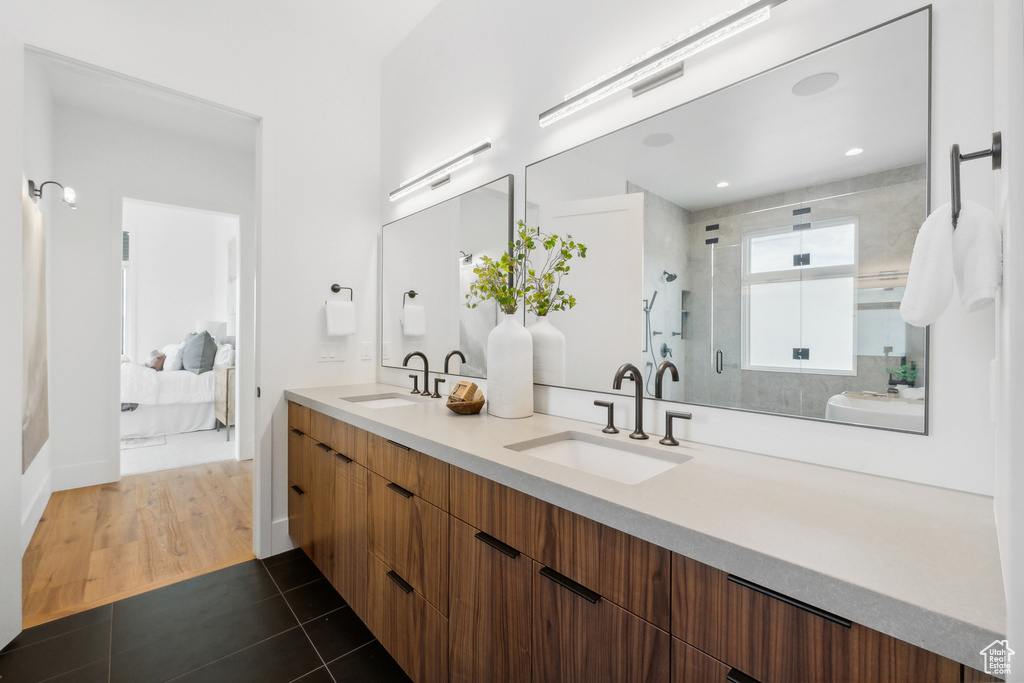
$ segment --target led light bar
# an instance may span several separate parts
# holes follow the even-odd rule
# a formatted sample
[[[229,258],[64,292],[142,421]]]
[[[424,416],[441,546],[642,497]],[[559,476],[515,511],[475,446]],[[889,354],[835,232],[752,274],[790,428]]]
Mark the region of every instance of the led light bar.
[[[747,0],[740,5],[710,19],[687,32],[645,53],[613,72],[566,95],[565,101],[539,115],[540,126],[544,127],[620,90],[648,81],[654,81],[657,74],[677,65],[685,59],[768,19],[771,7],[780,4],[786,0]]]
[[[425,186],[430,185],[459,169],[471,163],[474,159],[475,155],[483,152],[491,148],[491,139],[485,139],[460,153],[441,162],[429,170],[401,183],[399,187],[390,193],[389,197],[390,201],[395,201]],[[439,186],[445,183],[438,183]]]

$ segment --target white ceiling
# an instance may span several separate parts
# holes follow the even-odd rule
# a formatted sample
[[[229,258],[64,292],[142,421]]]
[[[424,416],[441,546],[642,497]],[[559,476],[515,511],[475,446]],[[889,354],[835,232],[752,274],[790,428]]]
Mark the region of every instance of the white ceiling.
[[[870,32],[586,144],[570,152],[692,211],[924,162],[928,151],[928,37],[926,12]],[[792,86],[807,76],[830,71],[839,75],[838,83],[821,94],[802,97],[792,95]],[[669,133],[675,140],[665,147],[646,147],[641,140],[655,133]],[[844,154],[855,146],[865,151],[851,158]],[[730,182],[729,188],[716,188],[719,181]]]

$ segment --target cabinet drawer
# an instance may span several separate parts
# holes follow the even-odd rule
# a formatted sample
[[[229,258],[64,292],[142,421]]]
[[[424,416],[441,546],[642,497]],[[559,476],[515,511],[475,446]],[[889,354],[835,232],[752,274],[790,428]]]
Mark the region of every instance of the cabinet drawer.
[[[401,575],[389,568],[372,554],[368,554],[368,604],[366,625],[395,660],[416,683],[448,683],[448,622]]]
[[[672,683],[729,683],[729,675],[735,671],[725,664],[673,637],[671,645],[672,651]],[[737,680],[744,680],[734,675]]]
[[[313,439],[334,449],[336,449],[333,436],[333,423],[337,420],[315,410],[310,410],[309,421],[309,428],[308,433]]]
[[[547,683],[585,681],[589,683],[663,683],[668,680],[670,669],[670,638],[668,634],[600,596],[591,593],[587,587],[574,586],[563,577],[554,576],[535,563],[537,570],[533,583],[533,680]]]
[[[667,631],[670,625],[670,578],[671,556],[669,551],[571,512],[460,469],[452,467],[451,480],[451,506],[453,515],[510,545],[577,582],[591,587],[608,599]]]
[[[535,573],[535,563],[527,556],[453,517],[450,521],[451,585],[449,625],[451,683],[518,683],[531,680],[532,585]]]
[[[309,434],[310,430],[310,409],[306,407],[292,402],[288,402],[288,424],[290,428],[296,429],[305,434]]]
[[[294,427],[290,427],[288,434],[288,452],[287,465],[289,485],[298,485],[304,492],[307,487],[308,469],[309,465],[307,451],[310,440],[303,432]]]
[[[366,468],[368,461],[368,432],[338,420],[332,420],[332,438],[331,445],[334,450]]]
[[[368,435],[368,456],[367,467],[373,472],[402,487],[447,512],[449,503],[448,488],[448,464],[418,452],[401,444],[388,440],[376,435]]]
[[[335,553],[332,583],[356,614],[365,621],[367,609],[366,595],[367,577],[366,561],[367,549],[367,482],[368,470],[354,461],[335,457],[334,539]]]
[[[412,585],[419,594],[443,614],[448,614],[448,514],[418,496],[375,474],[368,472],[367,491],[367,544],[370,551]]]

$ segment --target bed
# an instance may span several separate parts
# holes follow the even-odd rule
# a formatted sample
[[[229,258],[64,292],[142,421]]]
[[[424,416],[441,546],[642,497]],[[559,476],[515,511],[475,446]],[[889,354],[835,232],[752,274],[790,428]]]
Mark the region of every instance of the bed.
[[[213,429],[216,425],[214,414],[215,372],[211,371],[197,374],[187,370],[159,371],[137,362],[122,362],[121,367],[121,399],[122,403],[120,435],[122,439],[157,436],[203,430]]]

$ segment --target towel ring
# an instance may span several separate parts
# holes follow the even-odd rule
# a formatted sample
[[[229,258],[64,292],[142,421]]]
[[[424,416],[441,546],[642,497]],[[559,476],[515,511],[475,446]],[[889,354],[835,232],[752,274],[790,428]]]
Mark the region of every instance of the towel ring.
[[[414,290],[409,290],[403,294],[403,309],[406,304],[406,297],[410,298],[414,298],[419,294]]]
[[[992,134],[992,145],[990,149],[965,154],[961,154],[959,144],[953,144],[951,148],[951,191],[952,225],[955,230],[962,207],[960,185],[960,165],[962,161],[967,161],[992,156],[992,170],[999,170],[1001,166],[1001,132],[997,131]]]
[[[350,301],[354,301],[354,293],[352,288],[348,287],[343,287],[338,284],[331,284],[331,291],[335,293],[339,293],[343,289],[348,290],[350,294]],[[325,301],[325,305],[328,303]]]

